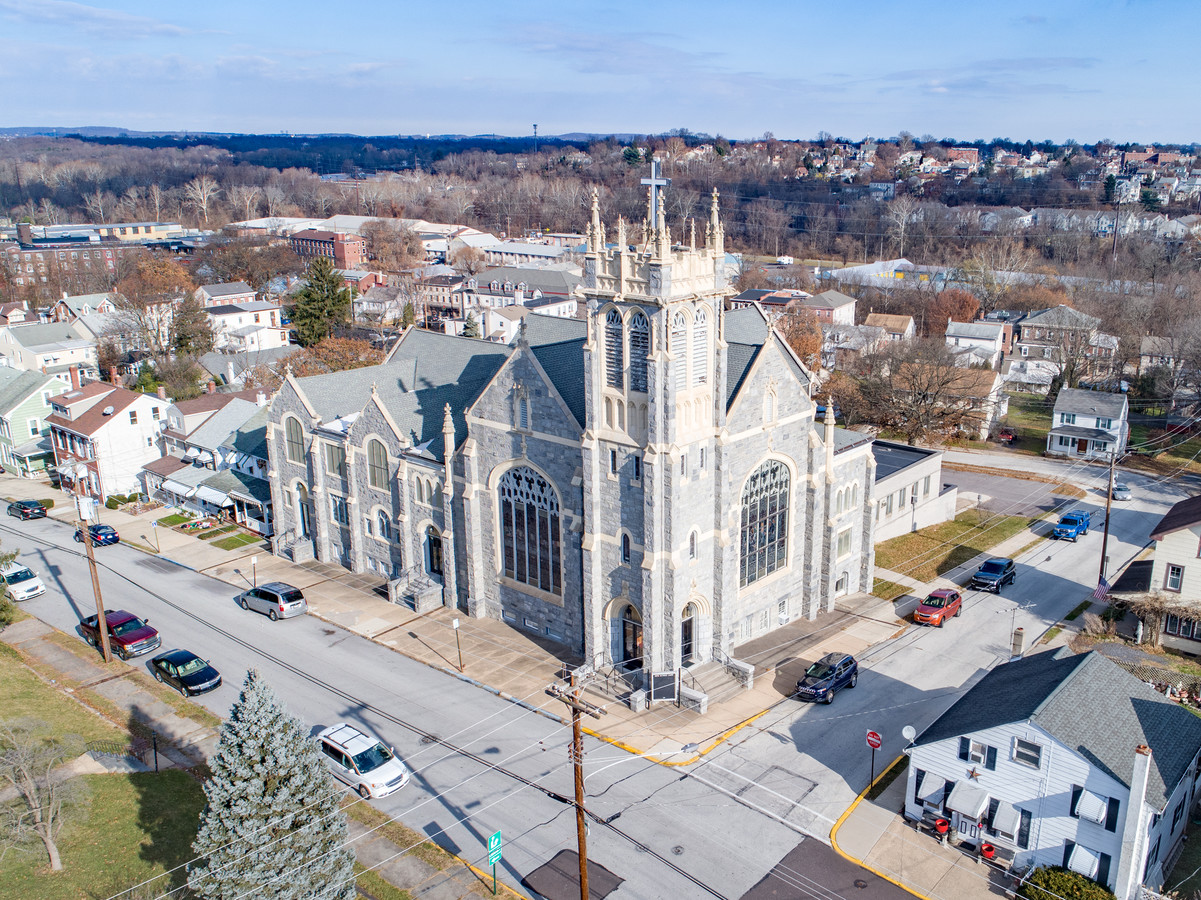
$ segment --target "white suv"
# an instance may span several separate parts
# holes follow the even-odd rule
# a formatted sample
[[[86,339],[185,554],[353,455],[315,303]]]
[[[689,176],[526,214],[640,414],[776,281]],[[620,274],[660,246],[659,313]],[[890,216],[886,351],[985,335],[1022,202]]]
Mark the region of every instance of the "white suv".
[[[388,796],[406,785],[411,774],[396,756],[394,751],[376,739],[365,734],[348,723],[339,723],[323,730],[317,737],[327,764],[336,778],[355,788],[363,798],[378,798]]]

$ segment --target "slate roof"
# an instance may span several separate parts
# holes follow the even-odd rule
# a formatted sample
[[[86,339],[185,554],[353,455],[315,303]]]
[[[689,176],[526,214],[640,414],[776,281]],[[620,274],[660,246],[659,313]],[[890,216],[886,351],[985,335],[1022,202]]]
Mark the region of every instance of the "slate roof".
[[[582,270],[575,266],[550,266],[534,268],[515,266],[503,266],[484,270],[474,276],[477,286],[476,291],[482,293],[489,292],[492,280],[499,282],[499,289],[503,291],[503,285],[508,281],[514,286],[524,282],[527,286],[527,294],[537,290],[545,294],[567,296],[582,283]]]
[[[70,295],[62,298],[56,303],[60,303],[76,316],[80,316],[85,306],[94,310],[106,301],[111,301],[111,296],[108,292],[77,295]]]
[[[531,314],[525,318],[524,333],[533,353],[564,400],[581,429],[586,422],[583,345],[586,339],[587,325],[583,320]]]
[[[48,388],[52,396],[62,393],[69,388],[59,380],[37,371],[28,371],[7,367],[0,367],[0,415],[10,412],[36,393]]]
[[[416,445],[429,442],[429,454],[441,461],[443,452],[442,429],[445,404],[450,404],[454,423],[456,447],[466,438],[465,410],[474,402],[511,352],[510,347],[476,339],[435,333],[413,328],[396,344],[386,361],[380,365],[296,379],[301,389],[324,423],[361,411],[370,399],[372,384],[376,385],[381,401],[403,434]]]
[[[236,398],[208,418],[187,436],[187,441],[190,445],[211,451],[217,451],[237,428],[258,412],[259,408],[255,403]]]
[[[834,451],[836,455],[858,446],[872,442],[872,436],[843,428],[837,427],[834,430]],[[817,429],[819,435],[824,434],[819,425]]]
[[[1064,651],[1049,651],[1000,665],[988,673],[917,738],[914,745],[925,745],[1013,723],[1029,722],[1047,732],[1093,765],[1129,788],[1135,747],[1144,743],[1152,749],[1152,764],[1147,787],[1147,802],[1160,811],[1201,747],[1201,720],[1100,654],[1064,655]]]
[[[1100,323],[1100,319],[1086,314],[1065,305],[1060,305],[1056,307],[1031,313],[1024,318],[1021,323],[1023,331],[1028,327],[1044,327],[1085,330],[1095,329]]]
[[[1062,388],[1056,400],[1053,413],[1057,416],[1061,413],[1075,413],[1119,419],[1124,415],[1127,408],[1127,400],[1124,394],[1068,388]]]
[[[1182,500],[1175,504],[1162,518],[1151,531],[1150,536],[1153,540],[1160,540],[1170,534],[1190,527],[1201,522],[1201,495]]]
[[[945,334],[946,337],[956,337],[974,339],[995,341],[1003,334],[1004,324],[978,321],[965,323],[952,321],[948,323]]]
[[[231,449],[239,453],[264,460],[268,460],[268,447],[266,435],[266,426],[269,418],[270,406],[264,406],[232,432],[222,445],[226,449]]]
[[[210,297],[214,298],[249,293],[253,293],[254,289],[248,284],[239,280],[238,282],[202,285],[201,287]]]

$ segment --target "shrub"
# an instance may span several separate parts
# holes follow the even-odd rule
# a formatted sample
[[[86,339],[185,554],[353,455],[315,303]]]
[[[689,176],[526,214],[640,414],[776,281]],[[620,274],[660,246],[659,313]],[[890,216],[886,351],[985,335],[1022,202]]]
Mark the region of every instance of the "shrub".
[[[1041,867],[1033,872],[1018,892],[1018,896],[1030,900],[1116,900],[1115,895],[1107,889],[1091,879],[1062,867]]]
[[[113,510],[117,509],[120,504],[119,503],[116,495],[111,495],[113,496],[109,496],[105,503],[105,507],[108,509]]]
[[[38,501],[48,510],[52,508],[55,504],[55,500],[52,498],[48,499],[43,499]]]

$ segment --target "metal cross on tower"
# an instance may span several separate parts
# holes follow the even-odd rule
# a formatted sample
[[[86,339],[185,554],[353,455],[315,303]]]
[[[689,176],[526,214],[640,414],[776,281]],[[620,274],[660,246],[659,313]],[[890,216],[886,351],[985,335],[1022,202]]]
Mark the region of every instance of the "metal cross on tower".
[[[660,190],[671,183],[671,179],[662,177],[660,169],[660,159],[652,156],[652,170],[651,177],[641,179],[641,184],[650,186],[650,225],[652,229],[658,227],[658,218],[660,203]]]

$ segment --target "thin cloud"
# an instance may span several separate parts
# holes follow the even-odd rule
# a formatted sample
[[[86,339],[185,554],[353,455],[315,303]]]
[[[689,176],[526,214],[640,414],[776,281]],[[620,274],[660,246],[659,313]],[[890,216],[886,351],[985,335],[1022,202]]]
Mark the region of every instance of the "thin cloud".
[[[0,0],[0,7],[9,17],[32,24],[70,25],[92,34],[110,37],[138,38],[155,37],[179,37],[193,33],[191,30],[147,17],[139,16],[119,11],[102,9],[67,0]]]

